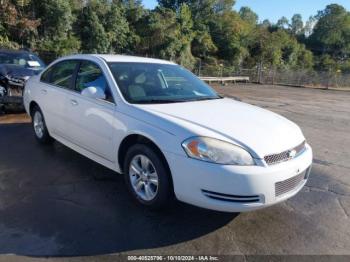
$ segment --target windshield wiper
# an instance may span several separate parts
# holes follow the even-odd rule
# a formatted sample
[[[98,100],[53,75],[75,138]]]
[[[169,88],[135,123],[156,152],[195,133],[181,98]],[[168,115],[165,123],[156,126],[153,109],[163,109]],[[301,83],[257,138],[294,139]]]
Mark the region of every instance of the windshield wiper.
[[[222,96],[219,96],[215,97],[201,97],[203,98],[199,97],[187,100],[185,101],[197,101],[212,100],[223,99],[223,98]]]
[[[157,104],[176,103],[180,103],[197,101],[212,100],[218,99],[222,99],[224,97],[220,96],[216,96],[218,97],[199,97],[187,99],[168,99],[155,99],[145,100],[135,101],[132,103],[139,104]]]
[[[185,102],[188,100],[174,100],[156,99],[152,99],[150,100],[144,100],[138,101],[134,101],[134,103],[139,104],[160,104],[165,103],[163,104],[170,103],[176,103]]]

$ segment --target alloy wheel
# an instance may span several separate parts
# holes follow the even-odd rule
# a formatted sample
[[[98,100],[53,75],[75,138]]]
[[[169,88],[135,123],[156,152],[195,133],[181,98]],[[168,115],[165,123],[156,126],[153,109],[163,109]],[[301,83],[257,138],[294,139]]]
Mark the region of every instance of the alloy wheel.
[[[159,180],[157,172],[151,160],[145,155],[141,154],[134,156],[130,163],[129,168],[129,176],[131,184],[134,190],[138,197],[145,201],[149,201],[153,200],[156,196],[158,192],[158,188]]]
[[[42,115],[39,111],[36,111],[34,115],[33,121],[34,129],[35,133],[38,138],[42,138],[44,134],[44,123]]]

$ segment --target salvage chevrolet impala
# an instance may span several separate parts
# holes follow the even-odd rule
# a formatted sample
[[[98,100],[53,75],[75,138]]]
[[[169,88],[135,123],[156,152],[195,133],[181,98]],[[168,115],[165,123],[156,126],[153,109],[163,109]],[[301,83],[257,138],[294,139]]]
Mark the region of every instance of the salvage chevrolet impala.
[[[269,111],[247,104],[220,96],[211,88],[187,70],[171,62],[161,60],[117,55],[75,55],[56,60],[42,73],[29,79],[25,87],[24,102],[27,113],[32,117],[33,128],[36,139],[44,145],[56,140],[89,158],[115,171],[124,175],[126,184],[132,196],[141,204],[153,208],[165,207],[175,195],[178,200],[201,207],[220,211],[233,212],[249,211],[269,206],[283,201],[297,194],[305,184],[309,176],[312,163],[312,150],[298,126],[285,118]]]

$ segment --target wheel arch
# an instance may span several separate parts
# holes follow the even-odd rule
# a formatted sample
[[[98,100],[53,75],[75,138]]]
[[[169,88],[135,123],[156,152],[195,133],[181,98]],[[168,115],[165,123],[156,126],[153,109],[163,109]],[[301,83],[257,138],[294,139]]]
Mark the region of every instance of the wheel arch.
[[[43,111],[42,109],[36,101],[32,100],[29,104],[28,108],[30,117],[34,118],[33,117],[33,111],[35,107],[38,107],[42,114],[44,118],[47,129],[50,134],[48,125],[46,121],[47,120],[46,115]]]
[[[29,105],[29,112],[30,116],[32,116],[34,108],[37,107],[40,109],[40,106],[38,104],[38,102],[37,104],[34,100],[30,102]]]
[[[150,146],[160,157],[165,165],[166,168],[170,175],[172,186],[173,184],[173,180],[170,167],[169,166],[168,162],[164,154],[158,145],[151,139],[143,135],[134,133],[135,134],[130,134],[124,138],[120,144],[118,151],[118,161],[119,167],[122,173],[124,173],[123,166],[127,150],[133,145],[138,144],[144,144]]]

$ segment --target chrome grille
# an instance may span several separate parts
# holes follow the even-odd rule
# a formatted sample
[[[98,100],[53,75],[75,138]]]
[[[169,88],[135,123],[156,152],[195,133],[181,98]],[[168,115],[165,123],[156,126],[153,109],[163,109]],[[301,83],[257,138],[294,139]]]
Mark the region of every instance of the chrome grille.
[[[277,154],[273,154],[265,156],[264,159],[268,165],[272,165],[287,161],[292,159],[295,157],[305,149],[305,145],[306,143],[304,140],[304,142],[294,148],[293,148]],[[294,152],[294,154],[291,153]]]
[[[275,183],[275,196],[278,197],[289,192],[293,190],[305,179],[306,170],[298,175],[283,181]]]

